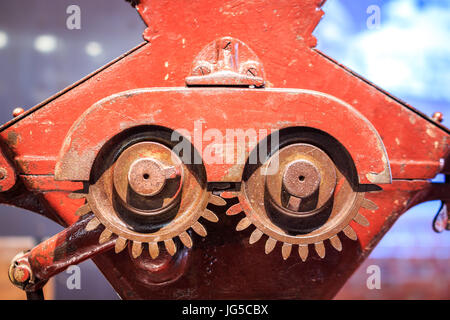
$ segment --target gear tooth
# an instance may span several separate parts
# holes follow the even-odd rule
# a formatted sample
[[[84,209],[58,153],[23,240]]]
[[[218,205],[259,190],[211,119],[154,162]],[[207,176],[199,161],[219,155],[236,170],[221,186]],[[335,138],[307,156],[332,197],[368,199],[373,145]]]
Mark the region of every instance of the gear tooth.
[[[342,244],[338,236],[339,235],[336,235],[334,236],[329,239],[332,245],[336,250],[340,252],[341,250],[342,252]]]
[[[100,235],[99,240],[99,244],[102,244],[106,242],[111,238],[112,234],[112,232],[106,228],[105,228]]]
[[[221,193],[220,192],[220,197],[224,198],[225,199],[231,199],[236,197],[239,195],[235,192],[225,191]]]
[[[192,240],[189,234],[185,231],[178,236],[183,244],[188,248],[191,248],[193,244]]]
[[[267,254],[271,253],[274,249],[276,245],[277,241],[278,240],[272,239],[274,238],[269,237],[266,242],[265,247],[265,253]]]
[[[201,224],[198,221],[192,225],[192,229],[199,235],[206,238],[207,232],[203,225]]]
[[[78,208],[75,213],[76,216],[83,216],[90,212],[91,212],[91,208],[90,208],[89,204],[86,203],[86,204]]]
[[[75,192],[71,193],[67,196],[71,199],[82,199],[87,197],[87,194],[83,193]]]
[[[305,262],[308,256],[308,245],[299,245],[298,251],[299,253],[299,255],[302,261]]]
[[[86,231],[90,231],[94,230],[101,224],[97,217],[93,217],[87,224],[85,228]]]
[[[289,257],[291,253],[292,248],[292,244],[288,243],[283,243],[282,250],[282,256],[284,260],[287,260]]]
[[[315,248],[316,251],[320,258],[324,259],[326,252],[325,247],[323,242],[322,241],[314,244]]]
[[[378,209],[378,206],[372,201],[366,198],[364,198],[361,205],[363,208],[374,211]]]
[[[211,222],[216,223],[220,220],[219,219],[216,214],[211,211],[212,210],[206,209],[205,209],[202,215],[202,217]]]
[[[236,231],[240,231],[244,230],[250,226],[251,224],[251,220],[247,218],[249,217],[245,217],[237,224],[236,229]]]
[[[356,241],[357,239],[357,235],[356,233],[350,225],[348,225],[343,231],[346,236],[352,240]]]
[[[148,242],[149,252],[149,253],[153,260],[159,256],[159,247],[157,242],[150,242],[149,244]]]
[[[118,237],[116,241],[115,248],[115,253],[119,253],[125,249],[127,245],[128,240],[124,238],[120,237]]]
[[[164,242],[167,252],[173,257],[177,250],[175,243],[174,243],[173,239],[167,239],[169,240],[165,240]]]
[[[210,203],[217,206],[225,206],[227,203],[223,198],[215,195],[211,194],[209,199],[209,203]]]
[[[255,242],[259,241],[263,234],[263,232],[258,229],[255,229],[252,233],[249,239],[249,243],[252,244],[257,243]]]
[[[358,213],[357,213],[353,219],[356,222],[361,225],[366,227],[370,225],[369,220],[368,222],[367,218],[362,215]]]
[[[135,259],[140,256],[143,250],[142,243],[137,241],[133,241],[132,248],[132,255]]]
[[[238,203],[227,209],[226,214],[230,216],[239,214],[239,213],[243,211],[242,206],[241,207],[240,203]]]

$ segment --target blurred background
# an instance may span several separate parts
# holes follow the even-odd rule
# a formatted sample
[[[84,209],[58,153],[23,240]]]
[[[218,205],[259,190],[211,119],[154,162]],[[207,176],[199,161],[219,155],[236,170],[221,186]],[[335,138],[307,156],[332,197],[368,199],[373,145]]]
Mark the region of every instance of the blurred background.
[[[145,26],[133,8],[123,0],[1,0],[0,5],[0,122],[4,123],[12,118],[12,110],[17,107],[28,109],[142,42],[142,33]],[[315,32],[318,42],[318,49],[430,116],[436,111],[444,112],[444,125],[450,127],[450,0],[328,0],[324,7],[325,15]],[[439,202],[430,202],[416,207],[402,216],[374,250],[370,257],[352,277],[335,299],[450,299],[450,233],[436,234],[431,229],[432,220],[439,208]],[[11,289],[5,271],[15,253],[60,231],[60,226],[36,214],[12,207],[0,207],[0,299],[12,299],[25,298],[20,290]],[[117,295],[92,262],[81,263],[81,290],[69,289],[66,283],[71,274],[63,273],[55,277],[47,290],[47,298],[64,299],[118,299]],[[367,267],[371,265],[378,265],[381,271],[381,290],[368,290],[366,283],[368,276]],[[81,8],[81,29],[69,30],[65,24],[69,15],[66,11],[71,4]],[[442,177],[437,176],[435,181],[442,181]]]

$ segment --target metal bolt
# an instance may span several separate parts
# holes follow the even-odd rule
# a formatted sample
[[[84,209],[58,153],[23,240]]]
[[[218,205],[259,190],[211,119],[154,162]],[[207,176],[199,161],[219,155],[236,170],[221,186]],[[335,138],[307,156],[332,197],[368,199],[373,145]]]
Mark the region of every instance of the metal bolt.
[[[442,123],[443,121],[443,114],[440,112],[435,112],[432,117],[433,120],[437,122]]]
[[[19,116],[25,112],[23,108],[17,107],[19,108],[15,108],[12,113],[13,115],[13,117],[15,117]]]
[[[291,196],[287,205],[289,209],[297,211],[299,209],[302,199],[306,198],[314,194],[318,190],[321,180],[321,176],[319,171],[314,164],[306,160],[298,160],[289,164],[286,169],[283,176],[283,185],[285,189]]]

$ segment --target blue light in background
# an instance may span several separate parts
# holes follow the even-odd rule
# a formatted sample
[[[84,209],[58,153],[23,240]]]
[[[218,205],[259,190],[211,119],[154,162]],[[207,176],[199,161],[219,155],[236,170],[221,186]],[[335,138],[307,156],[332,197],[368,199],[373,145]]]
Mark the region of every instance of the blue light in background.
[[[444,0],[389,0],[328,0],[323,8],[325,15],[314,33],[318,40],[318,49],[325,53],[399,98],[409,103],[426,114],[431,116],[436,110],[444,113],[444,125],[450,126],[450,0]],[[439,258],[448,259],[450,252],[450,233],[435,234],[430,226],[440,204],[437,200],[417,206],[408,211],[390,230],[371,254],[371,258]],[[366,9],[371,5],[378,5],[381,10],[381,23],[378,29],[368,29],[366,22],[369,16]]]

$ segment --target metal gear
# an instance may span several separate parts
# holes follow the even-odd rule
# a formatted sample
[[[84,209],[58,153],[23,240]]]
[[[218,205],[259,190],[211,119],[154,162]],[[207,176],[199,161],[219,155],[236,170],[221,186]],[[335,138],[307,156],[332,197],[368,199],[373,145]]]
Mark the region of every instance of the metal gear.
[[[131,242],[131,253],[134,258],[140,257],[146,243],[150,254],[153,259],[159,256],[159,243],[163,243],[168,253],[173,256],[177,252],[176,237],[187,247],[192,247],[193,241],[187,229],[191,229],[204,238],[207,234],[206,228],[198,221],[201,216],[211,222],[217,222],[218,218],[214,213],[206,208],[209,202],[219,206],[227,204],[223,199],[206,191],[206,179],[201,165],[185,165],[178,156],[167,146],[159,141],[151,141],[140,138],[129,139],[100,156],[93,170],[87,193],[71,193],[70,198],[86,198],[86,204],[78,209],[77,214],[81,216],[93,211],[93,216],[86,226],[86,230],[93,230],[103,225],[104,229],[99,238],[99,244],[104,243],[116,235],[115,252],[120,253]]]
[[[249,239],[250,244],[255,243],[261,239],[264,234],[268,236],[265,246],[266,255],[272,252],[278,242],[282,242],[282,256],[285,260],[290,256],[293,245],[298,245],[298,253],[303,262],[307,260],[310,245],[314,245],[315,250],[320,258],[325,258],[325,250],[324,241],[329,240],[336,250],[342,251],[342,244],[338,235],[341,231],[350,239],[357,240],[357,234],[350,225],[351,220],[363,226],[369,226],[368,220],[358,212],[361,206],[370,210],[376,210],[377,206],[371,201],[365,198],[364,188],[358,188],[349,160],[344,161],[332,159],[326,152],[316,145],[307,143],[292,143],[281,148],[257,169],[253,171],[249,178],[243,181],[240,192],[220,194],[223,198],[238,197],[240,202],[228,209],[227,214],[234,215],[243,211],[246,215],[237,225],[236,230],[241,231],[246,229],[252,225],[256,227]]]

